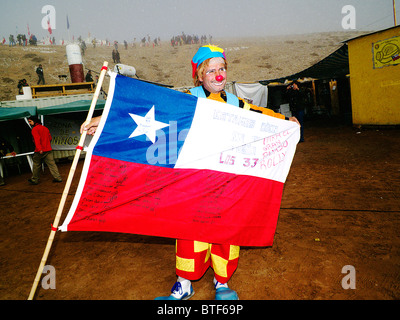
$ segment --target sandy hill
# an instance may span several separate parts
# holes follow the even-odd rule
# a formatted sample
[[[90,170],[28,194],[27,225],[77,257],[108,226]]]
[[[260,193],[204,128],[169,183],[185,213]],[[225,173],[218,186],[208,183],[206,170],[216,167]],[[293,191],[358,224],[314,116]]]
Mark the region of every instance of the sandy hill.
[[[215,39],[212,43],[222,47],[226,50],[229,66],[228,81],[249,82],[287,76],[300,71],[312,65],[325,57],[342,45],[341,41],[349,39],[360,34],[360,32],[335,32],[300,35],[258,38],[232,39]],[[17,85],[19,80],[24,78],[32,85],[36,84],[38,79],[35,70],[39,63],[43,65],[45,76],[46,84],[60,83],[58,75],[68,75],[67,82],[70,82],[65,46],[29,46],[25,47],[17,46],[0,45],[0,101],[15,100],[15,95],[18,94]],[[138,43],[134,47],[131,43],[127,49],[119,45],[121,63],[135,67],[138,75],[141,79],[173,85],[177,87],[192,85],[190,61],[199,46],[196,44],[173,47],[165,40],[160,47],[140,47]],[[99,71],[104,61],[108,61],[110,68],[114,67],[112,56],[113,47],[96,46],[89,45],[83,58],[84,68]],[[107,91],[107,79],[104,87]]]

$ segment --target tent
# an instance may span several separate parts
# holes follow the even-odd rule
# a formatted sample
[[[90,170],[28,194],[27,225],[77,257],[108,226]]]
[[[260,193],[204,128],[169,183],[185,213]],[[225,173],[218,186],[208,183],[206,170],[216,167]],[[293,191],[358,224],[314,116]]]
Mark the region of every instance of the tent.
[[[77,100],[79,101],[75,101],[59,105],[45,107],[39,108],[37,110],[37,114],[40,115],[45,115],[62,114],[74,112],[81,112],[86,111],[86,113],[89,109],[91,104],[91,100]],[[103,109],[106,102],[105,100],[98,100],[95,107],[95,110],[99,110]]]
[[[25,122],[27,122],[26,118],[37,114],[37,107],[0,107],[0,136],[9,142],[17,153],[17,157],[10,159],[2,159],[0,165],[0,172],[4,177],[4,173],[9,174],[6,164],[18,167],[19,172],[21,173],[21,167],[25,161],[26,167],[29,163],[28,155],[33,153],[34,147],[31,136],[30,129]]]
[[[340,78],[344,77],[349,74],[348,48],[347,44],[343,44],[342,46],[332,53],[325,58],[318,62],[312,66],[302,71],[289,76],[276,79],[258,81],[262,84],[266,85],[273,82],[285,82],[285,80],[295,80],[301,78],[328,79]]]
[[[18,119],[22,119],[28,117],[37,115],[37,107],[1,107],[0,110],[0,121],[14,120]]]
[[[0,121],[4,121],[11,120],[21,119],[32,116],[48,115],[66,113],[88,111],[92,100],[79,100],[63,104],[45,107],[28,106],[22,107],[0,107]],[[104,100],[98,100],[95,107],[95,110],[103,109],[106,101]]]
[[[28,117],[37,115],[37,107],[33,106],[26,107],[0,107],[0,135],[7,140],[12,144],[14,148],[18,153],[30,151],[34,148],[30,132],[30,128],[27,119]]]
[[[289,81],[301,79],[307,80],[304,82],[309,92],[313,92],[313,96],[309,98],[309,115],[314,114],[319,115],[324,114],[329,115],[337,115],[344,116],[346,120],[351,112],[351,103],[349,97],[350,88],[348,76],[350,72],[349,67],[348,48],[347,44],[343,44],[331,54],[313,65],[297,73],[287,76],[279,78],[259,81],[262,85],[273,85],[275,90],[271,90],[270,99],[268,105],[273,109],[280,110],[277,106],[282,105],[286,85],[282,85]]]

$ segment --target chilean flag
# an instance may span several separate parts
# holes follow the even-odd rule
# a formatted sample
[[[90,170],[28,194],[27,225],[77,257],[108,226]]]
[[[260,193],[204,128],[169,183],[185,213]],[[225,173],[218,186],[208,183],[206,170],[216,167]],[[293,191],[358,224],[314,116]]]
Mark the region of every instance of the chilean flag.
[[[129,233],[244,246],[269,246],[273,243],[284,183],[289,171],[299,137],[299,126],[295,123],[275,118],[222,103],[169,89],[112,73],[110,81],[109,94],[99,127],[88,148],[80,182],[70,210],[60,230],[65,231],[103,231]]]

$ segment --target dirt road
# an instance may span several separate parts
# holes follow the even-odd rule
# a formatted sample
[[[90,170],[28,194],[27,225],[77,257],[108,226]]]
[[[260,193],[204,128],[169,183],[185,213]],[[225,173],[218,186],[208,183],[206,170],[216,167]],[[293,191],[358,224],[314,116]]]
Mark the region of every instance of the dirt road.
[[[369,299],[391,300],[400,298],[400,178],[400,129],[355,129],[350,126],[310,123],[305,126],[305,142],[299,145],[285,186],[274,245],[267,248],[242,248],[238,268],[229,285],[237,291],[241,300],[332,299],[336,300]],[[174,240],[126,234],[87,232],[57,233],[47,264],[54,266],[56,273],[56,289],[45,290],[39,285],[35,299],[42,300],[103,299],[150,300],[159,295],[167,295],[175,280]],[[47,168],[41,182],[37,187],[28,184],[29,172],[5,178],[7,185],[0,188],[0,299],[27,299],[49,235],[50,227],[57,210],[64,184],[54,184]],[[192,299],[214,300],[213,273],[210,268],[202,279],[194,283],[196,293]],[[342,273],[342,268],[347,265],[353,266],[356,272],[355,289],[343,289],[342,280],[347,274]],[[79,171],[83,165],[81,161],[65,208],[69,207],[78,182]],[[70,162],[58,164],[65,181],[69,172]]]

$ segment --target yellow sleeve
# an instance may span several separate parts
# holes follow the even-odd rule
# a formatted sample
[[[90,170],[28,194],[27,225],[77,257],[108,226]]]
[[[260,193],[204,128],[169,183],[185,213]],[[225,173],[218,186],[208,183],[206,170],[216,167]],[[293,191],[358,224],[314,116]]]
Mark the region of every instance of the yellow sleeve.
[[[247,103],[246,101],[240,98],[238,98],[244,102],[244,106],[243,109],[247,110],[251,110],[261,112],[262,114],[266,114],[266,115],[282,119],[285,119],[285,115],[278,113],[277,113],[270,109],[263,107],[261,107]]]
[[[282,119],[285,119],[285,115],[278,113],[277,113],[270,109],[263,107],[261,107],[247,103],[244,99],[238,97],[239,101],[239,105],[241,108],[241,104],[243,105],[243,109],[247,110],[251,110],[274,117]],[[187,93],[191,94],[192,93],[188,90],[183,92]],[[220,101],[220,99],[217,100],[215,99],[212,100]]]

